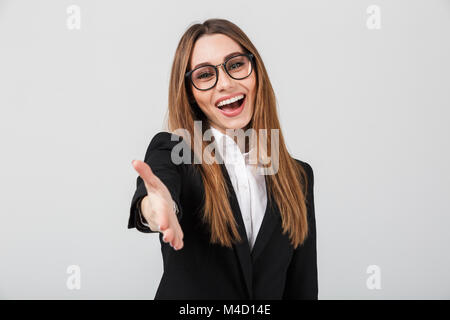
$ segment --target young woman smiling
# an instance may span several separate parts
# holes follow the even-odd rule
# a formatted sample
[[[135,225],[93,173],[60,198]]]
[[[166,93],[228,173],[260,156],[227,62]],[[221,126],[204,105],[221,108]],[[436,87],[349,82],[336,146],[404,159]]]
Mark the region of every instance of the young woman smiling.
[[[138,173],[136,190],[132,199],[128,227],[147,233],[159,232],[164,266],[164,272],[154,299],[318,299],[318,287],[316,240],[316,228],[313,191],[313,170],[309,164],[290,156],[285,145],[277,113],[275,95],[261,57],[251,41],[239,27],[225,19],[210,19],[201,24],[192,25],[183,35],[176,50],[170,78],[168,109],[168,132],[158,132],[148,146],[144,161],[134,160],[132,164]],[[266,130],[271,156],[276,155],[278,168],[275,174],[257,174],[255,168],[267,167],[268,148],[258,140],[258,148],[248,143],[238,145],[230,131],[242,132],[250,129],[257,133]],[[174,151],[183,143],[182,154],[187,156],[186,149],[195,159],[202,159],[210,142],[204,139],[208,131],[216,147],[211,154],[224,162],[179,163],[173,160]],[[201,121],[201,135],[195,134],[195,124]],[[274,129],[277,134],[276,149],[272,145]],[[257,164],[249,160],[256,152]]]

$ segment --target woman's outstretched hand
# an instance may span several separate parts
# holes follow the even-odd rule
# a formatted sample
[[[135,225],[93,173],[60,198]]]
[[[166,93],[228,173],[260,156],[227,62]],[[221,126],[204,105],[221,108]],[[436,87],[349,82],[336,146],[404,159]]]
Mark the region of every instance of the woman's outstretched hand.
[[[148,223],[152,231],[160,231],[163,235],[163,241],[170,244],[176,251],[183,247],[183,233],[177,217],[173,207],[173,200],[169,191],[165,185],[152,171],[148,164],[139,160],[133,160],[132,165],[144,182],[148,194],[142,199],[141,206],[141,211],[145,219]]]

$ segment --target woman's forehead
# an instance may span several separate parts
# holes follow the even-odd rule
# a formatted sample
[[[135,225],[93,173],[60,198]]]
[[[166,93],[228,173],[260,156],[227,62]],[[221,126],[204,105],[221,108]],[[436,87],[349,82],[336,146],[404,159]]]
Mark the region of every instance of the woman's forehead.
[[[206,35],[202,36],[195,42],[190,61],[190,66],[192,70],[196,65],[203,63],[210,63],[215,65],[223,62],[224,58],[228,55],[233,52],[241,52],[242,50],[241,46],[235,41],[229,37],[225,35],[221,34],[215,34],[211,35]]]

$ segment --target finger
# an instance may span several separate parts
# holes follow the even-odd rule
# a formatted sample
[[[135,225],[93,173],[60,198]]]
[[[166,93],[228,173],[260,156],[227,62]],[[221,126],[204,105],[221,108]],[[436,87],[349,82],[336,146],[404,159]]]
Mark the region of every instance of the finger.
[[[134,160],[133,159],[132,164],[134,168],[142,179],[147,187],[151,189],[152,188],[156,188],[157,186],[156,177],[148,164],[142,161],[138,160]]]
[[[181,227],[178,222],[176,226],[176,232],[175,234],[176,238],[175,249],[178,250],[182,248],[183,246],[183,239],[184,235],[182,231]]]
[[[171,243],[174,239],[174,233],[172,229],[170,228],[167,229],[167,230],[163,232],[163,241],[167,243]]]
[[[174,239],[172,243],[173,248],[176,250],[180,245],[180,241],[178,236],[176,235],[175,234]]]
[[[179,235],[177,238],[177,241],[174,247],[175,250],[179,250],[183,248],[183,242],[180,237]]]
[[[184,234],[182,230],[181,231],[181,226],[180,228],[180,239],[183,240],[184,236]]]
[[[161,232],[163,232],[167,230],[169,226],[169,221],[167,215],[160,215],[158,223],[159,221],[158,227]]]

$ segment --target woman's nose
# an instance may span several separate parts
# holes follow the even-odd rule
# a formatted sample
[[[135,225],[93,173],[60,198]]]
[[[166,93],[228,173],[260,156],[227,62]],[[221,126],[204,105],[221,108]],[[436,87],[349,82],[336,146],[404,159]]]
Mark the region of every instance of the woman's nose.
[[[228,87],[232,84],[233,79],[230,78],[230,77],[225,70],[223,65],[222,65],[218,67],[218,76],[217,89],[219,90],[224,89]]]

